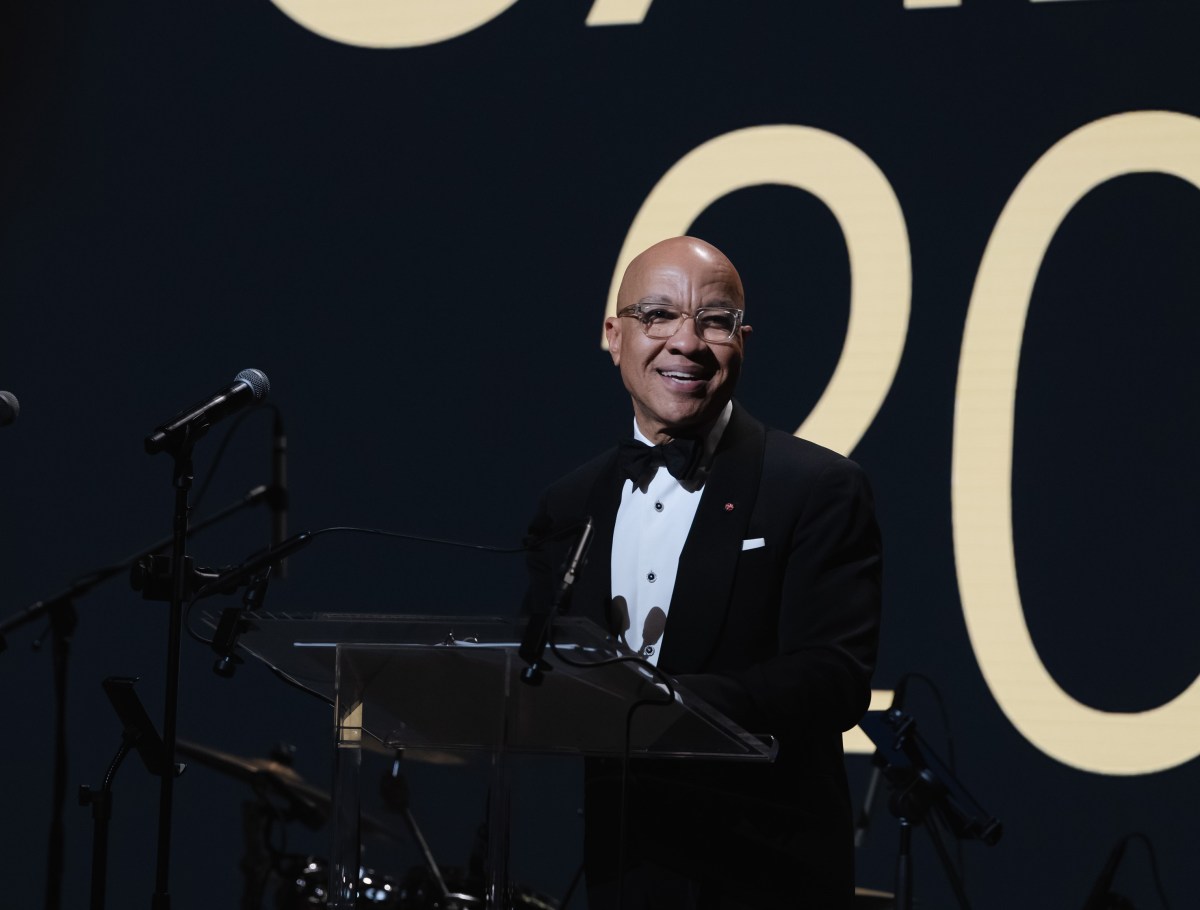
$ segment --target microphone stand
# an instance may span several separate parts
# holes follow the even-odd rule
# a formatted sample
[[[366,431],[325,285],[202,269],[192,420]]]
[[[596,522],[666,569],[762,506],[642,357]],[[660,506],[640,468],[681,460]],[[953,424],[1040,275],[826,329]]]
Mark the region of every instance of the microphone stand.
[[[49,615],[52,646],[55,710],[55,737],[51,819],[46,876],[46,910],[58,910],[61,906],[62,883],[64,875],[65,810],[68,766],[66,699],[70,648],[78,617],[74,602],[106,580],[126,571],[140,560],[158,553],[174,541],[173,534],[118,564],[106,566],[76,580],[64,591],[33,604],[0,623],[0,653],[6,650],[8,633]],[[197,523],[189,533],[195,533],[263,500],[268,492],[264,485],[252,489],[240,500]]]
[[[182,617],[190,576],[185,560],[186,539],[188,532],[189,494],[193,480],[192,450],[194,441],[189,423],[183,430],[178,446],[172,451],[174,500],[173,531],[171,554],[171,589],[166,664],[163,733],[163,767],[161,777],[158,826],[155,892],[152,899],[152,910],[170,910],[169,886],[171,831],[173,804],[175,752],[176,752]]]
[[[119,563],[103,567],[81,577],[65,590],[53,596],[37,602],[0,623],[0,654],[7,648],[6,634],[49,614],[53,630],[56,617],[61,614],[59,621],[68,637],[73,629],[73,602],[89,592],[103,582],[126,571],[143,559],[157,554],[173,544],[174,537],[173,533]],[[190,525],[188,532],[189,537],[219,522],[241,510],[259,504],[268,494],[268,488],[264,484],[250,489],[242,499],[201,520]]]
[[[978,839],[991,847],[1000,839],[1003,830],[1000,821],[985,811],[974,799],[953,773],[919,735],[915,718],[894,707],[885,712],[867,712],[860,725],[877,747],[876,761],[881,763],[883,774],[893,789],[889,807],[899,823],[900,839],[896,869],[895,902],[897,910],[911,910],[914,904],[911,847],[913,828],[923,824],[932,842],[943,870],[961,910],[971,910],[962,879],[954,869],[942,832],[945,826],[957,839]]]
[[[46,906],[55,910],[61,906],[62,883],[65,864],[65,826],[64,819],[68,766],[66,697],[71,639],[77,622],[77,614],[70,598],[57,598],[48,607],[51,616],[52,636],[52,654],[55,700],[55,738],[51,829],[49,836],[46,876]]]

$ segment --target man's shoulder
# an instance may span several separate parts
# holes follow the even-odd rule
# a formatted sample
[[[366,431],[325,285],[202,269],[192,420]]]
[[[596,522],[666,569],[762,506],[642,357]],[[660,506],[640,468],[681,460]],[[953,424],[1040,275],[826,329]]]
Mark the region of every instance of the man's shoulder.
[[[761,493],[780,503],[791,502],[803,509],[814,503],[862,504],[869,511],[873,502],[873,495],[869,478],[857,462],[829,448],[780,430],[767,430]]]
[[[795,475],[819,475],[827,471],[861,472],[859,466],[849,458],[827,447],[789,432],[765,425],[742,410],[740,426],[753,428],[763,435],[763,470],[771,474],[780,473]]]
[[[831,449],[812,441],[778,429],[768,427],[766,431],[765,446],[767,459],[777,461],[781,464],[820,470],[837,465],[856,465],[849,458]]]
[[[604,472],[614,463],[616,448],[609,448],[555,480],[546,489],[547,495],[568,495],[574,492],[580,494],[585,493]]]

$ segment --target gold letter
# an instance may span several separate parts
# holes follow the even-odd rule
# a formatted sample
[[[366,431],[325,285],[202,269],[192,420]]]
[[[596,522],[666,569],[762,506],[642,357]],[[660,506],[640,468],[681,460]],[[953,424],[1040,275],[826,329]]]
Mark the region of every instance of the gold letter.
[[[1200,754],[1200,679],[1168,703],[1147,711],[1128,713],[1104,712],[1076,701],[1058,685],[1042,664],[1025,622],[1017,580],[1011,525],[1011,474],[1015,396],[1024,324],[1035,281],[1046,250],[1063,219],[1081,198],[1104,181],[1133,172],[1169,173],[1200,187],[1200,119],[1176,113],[1141,111],[1117,115],[1088,124],[1056,143],[1028,172],[1013,193],[996,224],[980,266],[965,325],[957,384],[952,461],[952,518],[960,593],[967,628],[981,671],[996,701],[1014,726],[1041,751],[1070,766],[1104,774],[1146,774],[1176,766]]]
[[[434,44],[468,33],[496,17],[514,4],[517,0],[335,0],[273,0],[276,6],[304,28],[333,41],[356,46],[375,48],[398,48]]]
[[[641,24],[644,19],[653,0],[595,0],[586,21],[587,26],[635,24]]]

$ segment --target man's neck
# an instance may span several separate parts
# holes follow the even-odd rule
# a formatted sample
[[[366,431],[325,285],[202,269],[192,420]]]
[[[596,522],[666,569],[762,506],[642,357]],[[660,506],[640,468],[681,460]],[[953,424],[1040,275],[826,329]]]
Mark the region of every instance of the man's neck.
[[[679,482],[690,490],[698,490],[704,483],[717,447],[731,419],[733,404],[731,399],[724,407],[715,419],[705,425],[702,432],[698,429],[694,438],[703,440],[703,452],[695,469],[687,480]],[[655,444],[642,430],[635,416],[634,427],[634,438],[649,445]],[[677,438],[692,438],[691,434],[687,437],[669,437],[657,444],[665,445]]]
[[[732,399],[722,409],[715,418],[702,424],[681,428],[675,432],[665,429],[651,433],[646,432],[636,413],[634,421],[634,437],[649,445],[667,445],[675,439],[688,439],[707,440],[715,428],[719,427],[723,429],[728,422],[732,409]]]

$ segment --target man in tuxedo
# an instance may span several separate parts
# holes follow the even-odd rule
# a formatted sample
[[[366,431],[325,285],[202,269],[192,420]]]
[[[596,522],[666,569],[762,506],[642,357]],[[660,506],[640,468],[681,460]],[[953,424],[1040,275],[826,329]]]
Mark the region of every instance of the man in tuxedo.
[[[678,237],[655,244],[632,261],[624,275],[615,314],[604,321],[610,351],[634,406],[634,438],[601,455],[547,488],[530,528],[530,538],[550,541],[531,554],[527,609],[546,610],[571,541],[564,533],[592,516],[596,530],[588,561],[575,583],[571,611],[605,625],[622,643],[746,729],[778,738],[779,754],[774,764],[649,760],[634,761],[626,793],[626,850],[619,850],[620,770],[615,762],[590,762],[585,793],[585,846],[590,908],[621,907],[654,910],[782,906],[845,910],[854,895],[851,817],[840,737],[867,709],[879,623],[881,552],[870,487],[857,464],[820,446],[763,426],[732,400],[751,328],[744,323],[744,293],[738,272],[718,249],[696,238]]]

